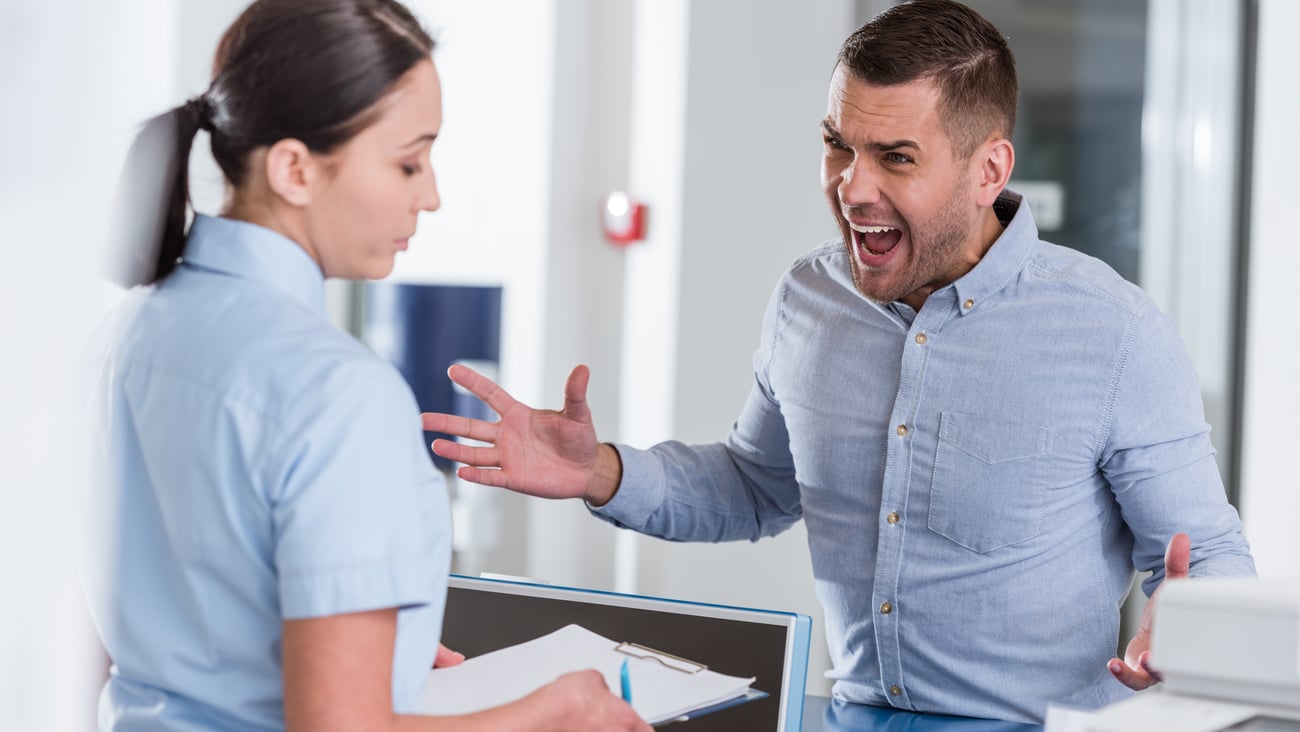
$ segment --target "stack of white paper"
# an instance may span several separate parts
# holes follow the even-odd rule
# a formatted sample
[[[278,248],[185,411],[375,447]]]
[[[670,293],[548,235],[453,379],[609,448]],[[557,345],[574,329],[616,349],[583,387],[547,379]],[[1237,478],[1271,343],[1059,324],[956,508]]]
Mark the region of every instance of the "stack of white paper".
[[[422,712],[432,715],[465,714],[504,704],[521,698],[568,672],[589,669],[600,671],[614,695],[620,693],[620,668],[624,659],[628,659],[632,693],[632,706],[645,721],[652,724],[676,718],[688,712],[738,697],[746,692],[755,679],[729,676],[706,670],[689,673],[663,664],[651,658],[636,658],[616,650],[620,644],[577,625],[570,625],[537,639],[476,657],[454,667],[435,669],[429,673],[424,691]]]

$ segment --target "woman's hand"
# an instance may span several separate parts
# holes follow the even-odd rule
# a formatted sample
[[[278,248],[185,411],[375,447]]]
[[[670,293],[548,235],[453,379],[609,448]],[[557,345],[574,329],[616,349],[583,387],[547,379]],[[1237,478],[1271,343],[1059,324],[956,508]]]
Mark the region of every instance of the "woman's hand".
[[[538,704],[540,719],[545,719],[549,724],[537,728],[555,732],[580,732],[588,730],[609,730],[619,732],[650,732],[651,727],[643,721],[629,705],[609,690],[602,675],[593,669],[565,674],[520,702]]]
[[[433,665],[434,668],[444,668],[458,665],[465,660],[464,654],[452,650],[440,643],[435,658]]]

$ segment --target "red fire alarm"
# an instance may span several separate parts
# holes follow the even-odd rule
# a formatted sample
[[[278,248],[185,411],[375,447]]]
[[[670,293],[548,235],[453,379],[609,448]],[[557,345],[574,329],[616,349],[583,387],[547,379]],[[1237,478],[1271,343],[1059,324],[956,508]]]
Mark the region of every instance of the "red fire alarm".
[[[612,243],[623,246],[645,239],[646,219],[646,208],[644,204],[635,200],[623,192],[613,192],[606,199],[602,217],[602,222],[605,235]]]

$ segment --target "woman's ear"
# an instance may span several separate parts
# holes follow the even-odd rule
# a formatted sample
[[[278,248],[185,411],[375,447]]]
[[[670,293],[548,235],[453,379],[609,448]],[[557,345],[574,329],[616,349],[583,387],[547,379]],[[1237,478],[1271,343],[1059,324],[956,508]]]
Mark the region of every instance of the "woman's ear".
[[[1014,149],[1010,141],[1003,138],[996,138],[986,142],[977,149],[972,162],[978,167],[974,170],[976,198],[979,205],[985,207],[992,206],[1008,183],[1014,166]]]
[[[273,193],[294,207],[304,207],[310,204],[313,184],[320,173],[320,165],[305,144],[296,139],[286,138],[274,143],[267,151],[265,158],[265,169],[268,185]]]

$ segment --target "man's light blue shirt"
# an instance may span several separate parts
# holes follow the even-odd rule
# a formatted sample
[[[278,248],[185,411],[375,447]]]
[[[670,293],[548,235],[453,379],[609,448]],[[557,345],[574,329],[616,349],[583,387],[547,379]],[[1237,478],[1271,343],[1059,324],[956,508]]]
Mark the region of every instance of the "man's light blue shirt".
[[[101,699],[100,726],[107,730],[187,730],[282,729],[281,621],[398,607],[398,631],[393,664],[394,710],[413,712],[438,645],[450,556],[450,523],[445,487],[424,446],[416,403],[398,372],[326,320],[321,269],[297,244],[267,229],[238,221],[197,216],[180,267],[159,285],[135,291],[116,314],[102,348],[91,432],[95,513],[118,531],[88,568],[95,619],[114,666]]]
[[[1236,512],[1226,500],[1204,417],[1196,375],[1172,323],[1141,291],[1098,260],[1040,240],[1028,208],[1009,192],[996,205],[1006,230],[972,271],[930,295],[918,313],[901,303],[877,304],[856,292],[845,247],[838,238],[796,261],[775,289],[764,321],[751,394],[725,443],[692,447],[669,441],[646,451],[618,445],[625,470],[620,490],[596,515],[645,533],[689,541],[757,540],[805,519],[818,596],[825,610],[836,699],[921,711],[1040,722],[1050,702],[1095,708],[1129,694],[1105,668],[1117,648],[1120,605],[1136,570],[1153,572],[1142,587],[1149,594],[1163,578],[1166,542],[1179,530],[1192,536],[1192,575],[1252,575],[1255,569]]]

